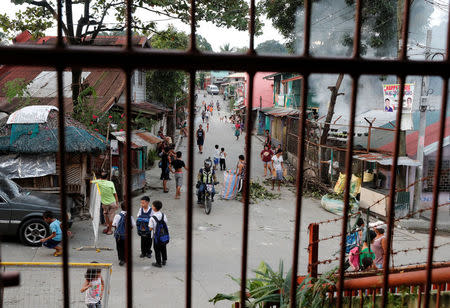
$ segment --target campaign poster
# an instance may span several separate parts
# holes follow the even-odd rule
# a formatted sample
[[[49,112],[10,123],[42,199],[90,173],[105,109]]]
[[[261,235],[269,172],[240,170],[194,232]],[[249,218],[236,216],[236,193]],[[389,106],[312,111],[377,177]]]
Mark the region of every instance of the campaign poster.
[[[398,109],[398,101],[400,84],[388,84],[383,86],[384,104],[384,111],[388,112],[392,112]],[[411,112],[414,95],[414,84],[405,84],[403,100],[403,113]]]

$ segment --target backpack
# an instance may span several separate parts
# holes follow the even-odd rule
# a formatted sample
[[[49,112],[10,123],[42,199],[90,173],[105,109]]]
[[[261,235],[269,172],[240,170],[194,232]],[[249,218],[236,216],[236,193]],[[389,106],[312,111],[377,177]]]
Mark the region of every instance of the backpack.
[[[360,255],[359,246],[355,246],[357,247],[352,248],[349,253],[349,262],[352,268],[356,271],[358,271],[360,266]]]
[[[121,213],[120,212],[120,217],[121,217],[115,231],[114,232],[114,236],[116,239],[117,240],[124,240],[126,235],[125,228],[126,223],[126,219],[125,214]]]
[[[149,222],[151,215],[152,211],[150,208],[147,213],[141,210],[141,214],[136,220],[136,222],[137,232],[139,236],[150,236],[151,234],[151,232],[149,228]]]
[[[359,239],[359,235],[357,231],[350,233],[346,238],[346,253],[348,254],[354,247],[358,246],[360,241]]]
[[[153,214],[152,218],[156,221],[156,226],[154,232],[154,239],[155,245],[158,244],[165,244],[169,243],[170,238],[168,228],[166,223],[164,220],[164,214],[162,214],[162,216],[161,220],[158,220]]]

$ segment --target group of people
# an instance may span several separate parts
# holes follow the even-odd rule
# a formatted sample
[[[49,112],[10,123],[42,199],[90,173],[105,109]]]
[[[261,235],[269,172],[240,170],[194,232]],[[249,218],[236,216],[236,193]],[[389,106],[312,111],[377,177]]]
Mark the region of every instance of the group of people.
[[[278,185],[278,191],[280,191],[281,184],[284,178],[286,171],[284,164],[283,155],[283,151],[280,144],[272,152],[272,142],[269,130],[265,130],[265,139],[263,147],[264,147],[260,154],[261,159],[263,163],[264,169],[264,177],[268,176],[266,175],[268,170],[272,176],[272,189],[273,191],[276,181]]]
[[[382,224],[376,224],[369,228],[365,228],[365,224],[362,218],[358,218],[356,225],[357,225],[356,229],[347,236],[347,243],[346,252],[348,253],[347,268],[350,267],[354,271],[361,271],[371,269],[382,269],[384,266],[384,256],[387,248],[386,239],[384,235],[385,230]]]

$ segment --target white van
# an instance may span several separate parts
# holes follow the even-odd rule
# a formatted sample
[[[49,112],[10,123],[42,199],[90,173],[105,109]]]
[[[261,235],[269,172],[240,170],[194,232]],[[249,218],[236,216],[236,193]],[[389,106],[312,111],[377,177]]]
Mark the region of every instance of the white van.
[[[207,93],[210,94],[216,95],[219,94],[219,90],[217,86],[215,85],[209,85],[207,88]]]

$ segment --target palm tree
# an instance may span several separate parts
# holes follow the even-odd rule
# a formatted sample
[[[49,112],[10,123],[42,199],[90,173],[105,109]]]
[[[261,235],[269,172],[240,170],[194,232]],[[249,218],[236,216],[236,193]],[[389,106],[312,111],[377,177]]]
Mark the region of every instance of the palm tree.
[[[226,44],[220,47],[220,52],[233,52],[234,50],[235,49],[231,47],[230,44],[231,43],[226,43]]]

